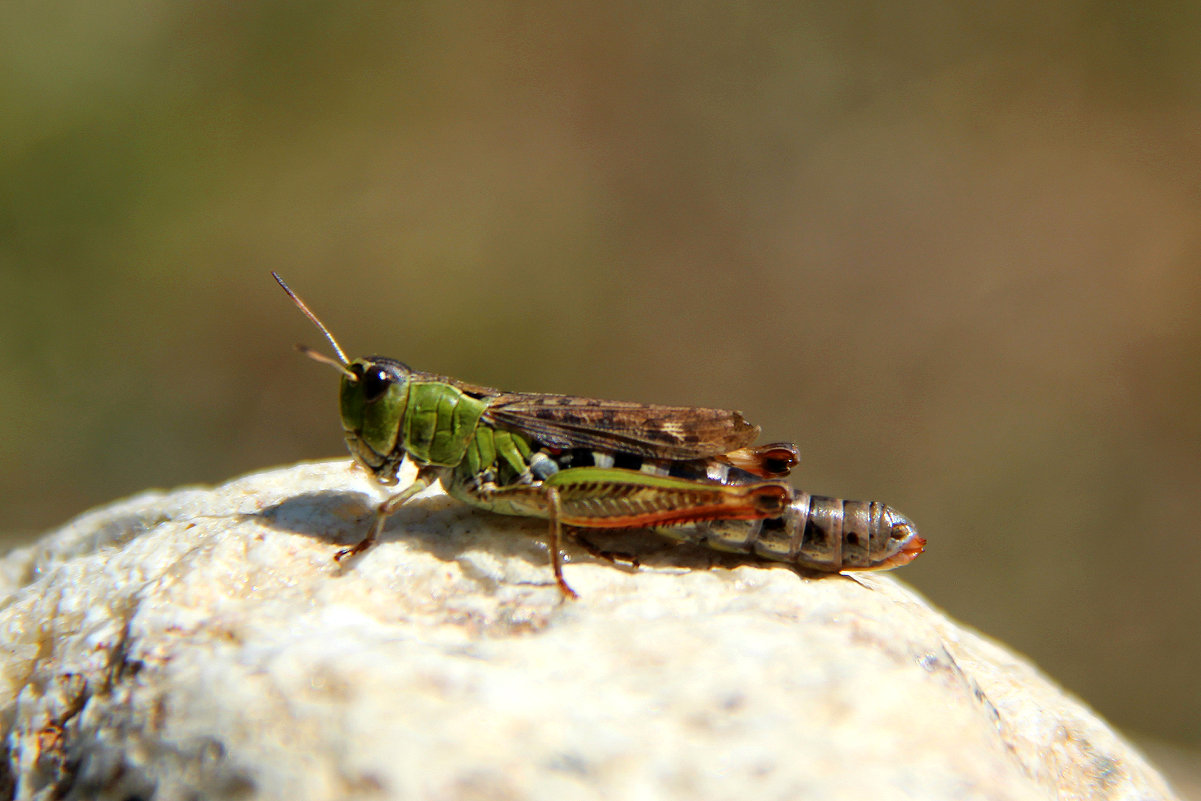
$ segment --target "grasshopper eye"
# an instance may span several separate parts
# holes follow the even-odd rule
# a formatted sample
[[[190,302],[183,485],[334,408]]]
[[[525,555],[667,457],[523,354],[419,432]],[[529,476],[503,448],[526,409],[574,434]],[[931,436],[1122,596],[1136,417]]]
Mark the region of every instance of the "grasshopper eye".
[[[373,367],[365,371],[361,380],[364,401],[368,403],[374,402],[384,395],[390,385],[396,380],[384,370],[380,368]]]

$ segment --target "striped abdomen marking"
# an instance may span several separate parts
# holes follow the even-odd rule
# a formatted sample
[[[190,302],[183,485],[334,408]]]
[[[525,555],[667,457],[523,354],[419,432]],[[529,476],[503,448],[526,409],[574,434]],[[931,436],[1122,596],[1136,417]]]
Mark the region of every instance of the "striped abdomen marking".
[[[719,550],[745,553],[810,569],[833,572],[853,570],[889,569],[907,564],[921,553],[925,543],[910,520],[893,508],[877,502],[851,501],[796,492],[793,501],[781,516],[754,520],[717,520],[676,528],[657,529],[662,535],[704,545]]]

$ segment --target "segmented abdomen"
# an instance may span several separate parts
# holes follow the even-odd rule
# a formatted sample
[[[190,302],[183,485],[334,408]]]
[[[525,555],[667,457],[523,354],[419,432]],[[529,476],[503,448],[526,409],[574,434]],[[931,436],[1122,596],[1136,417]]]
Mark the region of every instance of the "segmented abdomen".
[[[921,553],[925,543],[912,522],[898,511],[880,502],[851,501],[792,490],[792,499],[782,516],[754,519],[723,519],[653,528],[662,535],[719,550],[749,554],[810,569],[830,572],[888,569],[908,564]],[[795,452],[793,446],[777,445],[744,450],[739,459],[717,458],[672,461],[585,449],[548,450],[535,443],[533,452],[521,454],[529,468],[518,471],[515,464],[488,481],[498,485],[539,484],[559,471],[579,467],[619,468],[699,482],[698,491],[708,484],[743,486],[764,484],[763,477],[740,468],[739,463],[755,464],[760,451],[769,454]],[[536,514],[527,507],[512,508],[493,502],[481,503],[479,474],[460,466],[450,490],[455,497],[499,512],[511,514]],[[653,495],[646,487],[636,491]],[[596,503],[612,501],[598,496]]]
[[[889,569],[907,564],[920,554],[925,543],[910,520],[893,508],[878,502],[844,500],[797,491],[784,516],[753,520],[718,520],[678,527],[656,529],[663,535],[719,550],[750,554],[767,559],[785,562],[809,569],[833,572],[856,570]]]

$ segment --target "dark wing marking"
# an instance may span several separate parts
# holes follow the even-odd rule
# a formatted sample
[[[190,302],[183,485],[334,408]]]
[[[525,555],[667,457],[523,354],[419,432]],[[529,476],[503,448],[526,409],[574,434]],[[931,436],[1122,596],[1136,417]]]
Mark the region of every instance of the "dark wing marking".
[[[586,448],[673,460],[707,458],[741,448],[753,441],[759,432],[759,427],[748,423],[738,411],[599,400],[574,396],[525,393],[505,393],[494,399],[483,416],[486,421],[518,430],[553,448]]]

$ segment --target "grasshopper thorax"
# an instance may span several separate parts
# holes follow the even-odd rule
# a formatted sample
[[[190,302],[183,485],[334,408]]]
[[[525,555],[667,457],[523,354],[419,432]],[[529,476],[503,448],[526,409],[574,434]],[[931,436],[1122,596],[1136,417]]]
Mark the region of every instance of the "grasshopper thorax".
[[[410,368],[397,360],[374,356],[355,360],[347,365],[347,372],[342,378],[340,390],[340,411],[348,448],[356,461],[371,472],[381,483],[395,483],[395,475],[403,454],[403,429],[408,404]]]

